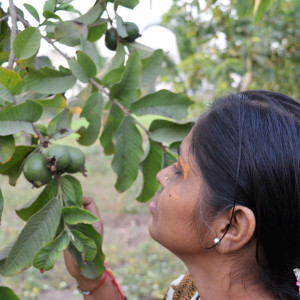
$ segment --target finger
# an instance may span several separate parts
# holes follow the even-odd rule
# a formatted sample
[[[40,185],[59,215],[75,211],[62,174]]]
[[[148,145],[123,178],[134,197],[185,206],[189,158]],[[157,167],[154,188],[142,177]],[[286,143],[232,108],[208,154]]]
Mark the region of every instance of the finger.
[[[100,218],[100,215],[97,207],[92,197],[86,196],[84,196],[83,199],[83,208],[88,210],[95,215],[95,216]]]
[[[88,210],[94,215],[100,219],[100,220],[92,224],[92,225],[96,231],[98,231],[103,237],[103,224],[100,218],[99,210],[98,209],[92,197],[86,196],[84,196],[83,199],[83,208]]]

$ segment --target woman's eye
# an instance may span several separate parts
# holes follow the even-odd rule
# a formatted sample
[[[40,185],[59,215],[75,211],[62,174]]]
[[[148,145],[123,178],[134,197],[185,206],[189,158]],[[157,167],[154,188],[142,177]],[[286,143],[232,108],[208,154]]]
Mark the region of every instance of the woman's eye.
[[[177,168],[175,164],[173,166],[172,164],[173,171],[176,175],[181,173],[181,171]]]

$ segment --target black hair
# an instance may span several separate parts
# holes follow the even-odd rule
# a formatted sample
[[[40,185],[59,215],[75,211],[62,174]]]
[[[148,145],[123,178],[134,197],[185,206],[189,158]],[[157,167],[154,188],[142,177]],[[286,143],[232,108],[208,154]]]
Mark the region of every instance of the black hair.
[[[245,206],[253,211],[256,221],[255,237],[257,242],[256,251],[256,258],[259,270],[259,278],[277,299],[300,299],[293,268],[300,267],[300,104],[293,99],[283,94],[267,91],[256,90],[230,94],[216,100],[212,105],[209,111],[202,116],[194,126],[191,145],[194,157],[209,190],[209,210],[218,215],[229,209],[233,208],[236,204]]]

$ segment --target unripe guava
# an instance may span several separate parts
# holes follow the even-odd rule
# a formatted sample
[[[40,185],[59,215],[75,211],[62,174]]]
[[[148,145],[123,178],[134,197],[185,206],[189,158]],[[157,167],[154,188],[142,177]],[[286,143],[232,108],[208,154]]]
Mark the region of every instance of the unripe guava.
[[[124,39],[128,42],[134,42],[136,38],[140,37],[139,30],[138,26],[134,23],[130,22],[129,22],[125,23],[125,24],[128,36]]]
[[[113,51],[115,51],[117,47],[117,34],[115,30],[116,29],[110,28],[111,29],[107,30],[105,37],[105,44],[107,48]]]
[[[51,175],[50,171],[47,167],[46,164],[46,160],[45,156],[41,153],[37,152],[38,153],[34,153],[27,158],[24,164],[23,171],[25,178],[30,182],[36,187],[39,187],[47,183],[51,180]]]
[[[54,157],[55,159],[55,166],[57,171],[60,171],[64,169],[69,165],[70,161],[70,157],[68,149],[69,148],[63,145],[55,145],[51,147],[47,150],[46,157]]]
[[[74,147],[68,146],[67,147],[70,158],[70,161],[68,165],[65,169],[66,172],[70,173],[74,173],[85,170],[84,169],[85,159],[85,157],[83,153],[80,149]]]

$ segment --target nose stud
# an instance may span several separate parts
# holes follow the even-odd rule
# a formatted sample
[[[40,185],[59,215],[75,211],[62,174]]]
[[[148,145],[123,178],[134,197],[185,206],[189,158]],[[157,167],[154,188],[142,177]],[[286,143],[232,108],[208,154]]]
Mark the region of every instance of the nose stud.
[[[164,178],[165,182],[166,181],[169,179],[166,175]]]

